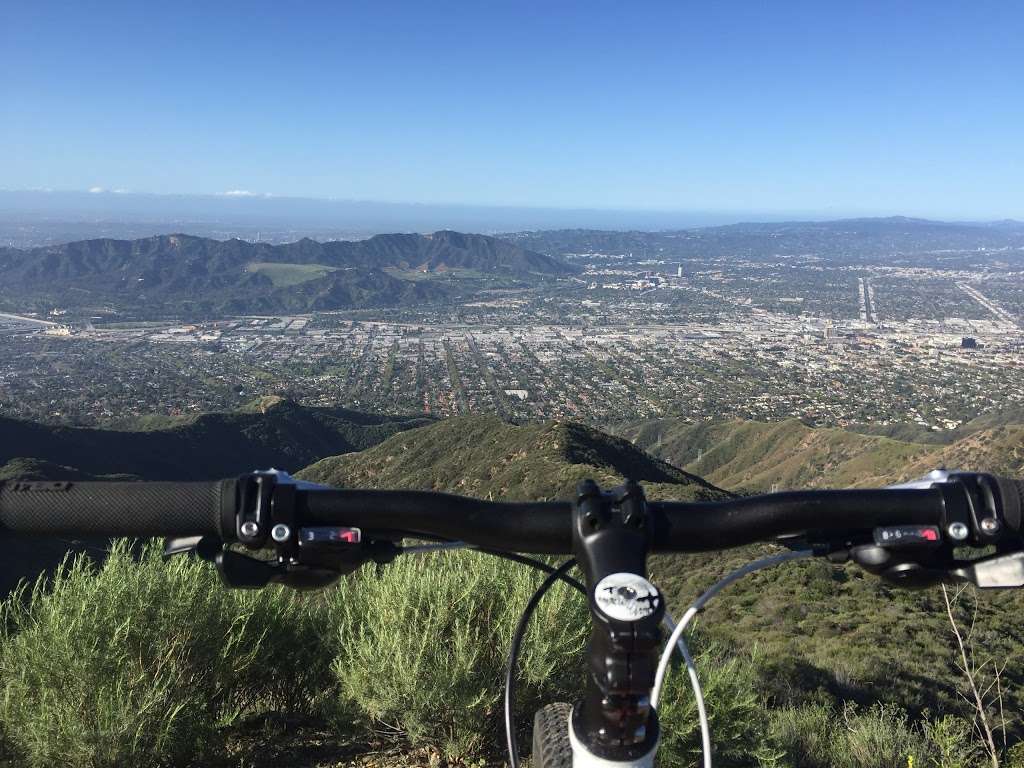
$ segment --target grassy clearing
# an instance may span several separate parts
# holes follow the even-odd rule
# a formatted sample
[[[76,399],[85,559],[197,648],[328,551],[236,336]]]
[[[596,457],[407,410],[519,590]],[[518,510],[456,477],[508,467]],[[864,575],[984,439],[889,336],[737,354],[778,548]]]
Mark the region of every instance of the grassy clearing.
[[[446,280],[459,279],[470,279],[477,280],[494,277],[493,276],[475,269],[461,268],[450,268],[427,271],[415,269],[402,269],[391,267],[384,270],[396,278],[412,281]]]
[[[247,271],[263,274],[271,280],[275,288],[284,288],[319,279],[336,270],[337,268],[324,265],[312,264],[300,264],[265,262],[254,262],[247,265]]]

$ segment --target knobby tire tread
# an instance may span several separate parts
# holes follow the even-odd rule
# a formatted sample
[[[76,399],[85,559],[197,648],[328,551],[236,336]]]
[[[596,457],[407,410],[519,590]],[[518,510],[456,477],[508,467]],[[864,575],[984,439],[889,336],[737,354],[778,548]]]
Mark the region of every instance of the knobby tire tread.
[[[531,768],[571,768],[573,756],[569,736],[568,723],[572,705],[561,702],[547,705],[536,712],[534,720]]]

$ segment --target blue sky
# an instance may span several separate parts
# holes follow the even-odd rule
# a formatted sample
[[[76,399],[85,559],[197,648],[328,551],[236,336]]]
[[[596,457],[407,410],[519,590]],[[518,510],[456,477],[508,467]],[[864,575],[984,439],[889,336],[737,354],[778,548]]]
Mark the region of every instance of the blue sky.
[[[537,2],[437,2],[63,3],[5,0],[0,18],[0,188],[122,189],[140,192],[218,194],[236,189],[276,195],[414,202],[650,209],[800,212],[842,215],[894,213],[962,218],[1024,217],[1024,4],[1017,2]]]

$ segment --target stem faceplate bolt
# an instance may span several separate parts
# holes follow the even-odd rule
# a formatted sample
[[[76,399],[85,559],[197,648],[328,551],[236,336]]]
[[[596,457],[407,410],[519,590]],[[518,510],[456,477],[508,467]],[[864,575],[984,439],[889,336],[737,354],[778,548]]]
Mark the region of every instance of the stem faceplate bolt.
[[[272,538],[275,542],[282,543],[288,540],[291,535],[291,530],[286,524],[277,524],[272,528],[271,535]]]
[[[960,541],[967,539],[969,532],[968,526],[961,522],[953,522],[948,527],[947,531],[949,535],[953,540]]]
[[[995,517],[985,517],[980,522],[980,526],[983,532],[987,534],[994,534],[998,532],[1000,528],[1000,523]]]
[[[240,530],[243,535],[247,537],[255,537],[259,532],[258,524],[252,521],[248,521],[243,523]]]

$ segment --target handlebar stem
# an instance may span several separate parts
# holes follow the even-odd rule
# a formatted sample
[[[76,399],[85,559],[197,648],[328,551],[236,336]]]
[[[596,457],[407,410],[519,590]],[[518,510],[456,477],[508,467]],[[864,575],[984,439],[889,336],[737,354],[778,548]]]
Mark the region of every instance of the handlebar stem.
[[[647,581],[647,555],[651,548],[655,527],[640,486],[633,481],[605,493],[591,479],[581,482],[572,512],[573,551],[585,577],[593,626],[588,645],[588,675],[584,698],[574,708],[571,721],[576,743],[593,756],[621,764],[633,762],[653,752],[657,745],[659,732],[657,715],[650,703],[661,642],[661,621],[665,610],[664,601],[657,589]]]

